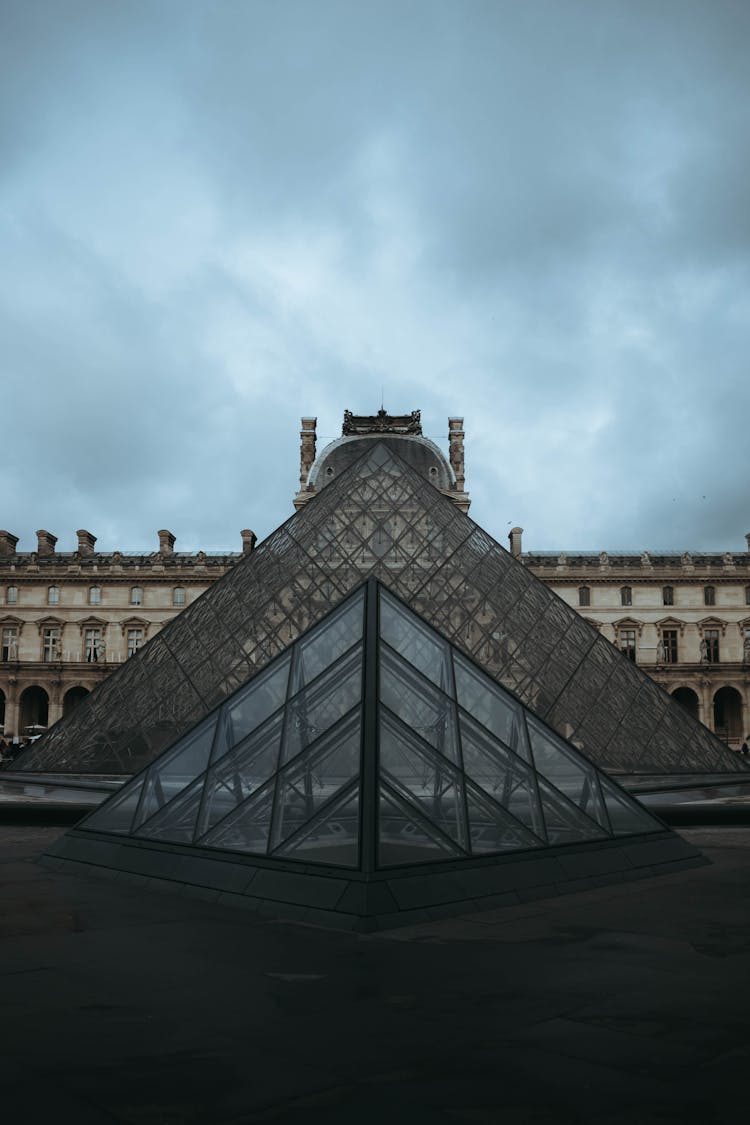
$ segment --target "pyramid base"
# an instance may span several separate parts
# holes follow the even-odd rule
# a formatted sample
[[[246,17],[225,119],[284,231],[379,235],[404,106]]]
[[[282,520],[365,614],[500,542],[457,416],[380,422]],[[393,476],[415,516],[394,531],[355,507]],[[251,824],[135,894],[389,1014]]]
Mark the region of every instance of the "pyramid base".
[[[203,849],[73,830],[60,838],[39,860],[46,866],[79,875],[98,875],[130,884],[169,891],[254,911],[263,916],[360,932],[372,932],[521,903],[674,872],[708,863],[700,851],[671,831],[526,852],[379,871],[369,875],[356,871],[224,853]]]

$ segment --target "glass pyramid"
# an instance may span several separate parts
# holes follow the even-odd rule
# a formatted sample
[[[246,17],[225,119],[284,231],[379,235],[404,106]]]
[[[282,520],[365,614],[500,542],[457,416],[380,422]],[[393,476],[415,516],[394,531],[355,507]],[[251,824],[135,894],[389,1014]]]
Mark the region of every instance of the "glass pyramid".
[[[416,684],[431,684],[419,696],[420,719],[414,721],[423,743],[458,768],[460,730],[452,725],[428,737],[427,726],[438,721],[438,699],[452,696],[493,737],[530,765],[534,754],[533,737],[510,706],[488,701],[477,666],[489,674],[499,701],[501,684],[545,723],[544,729],[570,736],[601,768],[624,772],[738,771],[743,763],[594,628],[393,452],[380,443],[363,442],[364,454],[170,623],[16,761],[15,769],[56,772],[134,774],[154,760],[283,653],[369,577],[378,578],[424,621],[400,648],[392,644],[391,681],[397,681],[405,661]],[[287,685],[291,698],[323,673],[312,641]],[[217,727],[211,753],[216,760],[246,720],[242,709]],[[299,752],[306,736],[302,717],[295,736],[284,734],[282,766]],[[428,626],[438,630],[464,658],[447,661]],[[147,812],[159,798],[155,781],[143,794]],[[404,795],[382,794],[390,817]],[[337,645],[350,642],[345,621]],[[305,708],[327,707],[311,697]],[[398,701],[393,695],[391,712],[398,719]]]
[[[80,830],[210,850],[370,872],[447,861],[458,861],[664,831],[664,826],[574,748],[373,578],[195,726],[80,825]]]

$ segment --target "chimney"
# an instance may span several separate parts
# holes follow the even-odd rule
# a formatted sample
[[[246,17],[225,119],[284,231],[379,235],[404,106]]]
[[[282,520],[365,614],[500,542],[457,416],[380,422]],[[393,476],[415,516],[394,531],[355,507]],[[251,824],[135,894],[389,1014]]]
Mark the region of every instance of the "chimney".
[[[241,530],[242,544],[242,548],[243,554],[248,554],[254,550],[257,539],[256,533],[249,529]]]
[[[300,443],[300,490],[305,490],[310,470],[314,462],[316,454],[316,432],[317,418],[301,418]]]
[[[465,491],[464,439],[465,435],[463,428],[463,418],[448,418],[449,426],[449,454],[451,466],[456,478],[456,489],[461,492]]]
[[[174,552],[174,544],[177,538],[168,530],[158,530],[159,542],[159,552],[163,555],[172,555]]]
[[[5,530],[0,530],[0,556],[6,556],[15,554],[18,541],[18,537]]]
[[[38,556],[52,556],[55,552],[55,546],[57,542],[57,537],[45,530],[37,530],[38,548]]]
[[[510,551],[513,557],[520,558],[522,551],[522,540],[523,528],[519,527],[513,527],[509,533]]]
[[[78,553],[83,556],[88,556],[93,555],[95,550],[96,536],[84,529],[77,530],[78,548]]]
[[[750,532],[748,532],[745,536],[746,541],[747,545],[747,550],[749,554],[750,552]],[[0,535],[7,534],[5,533],[0,533]]]

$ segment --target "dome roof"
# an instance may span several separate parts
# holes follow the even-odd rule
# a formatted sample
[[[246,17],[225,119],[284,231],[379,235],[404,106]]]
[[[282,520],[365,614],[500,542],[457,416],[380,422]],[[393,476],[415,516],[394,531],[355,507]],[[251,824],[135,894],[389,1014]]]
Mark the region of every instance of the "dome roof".
[[[310,471],[308,482],[315,490],[319,490],[340,474],[367,451],[368,443],[381,442],[390,450],[399,456],[423,477],[439,489],[455,489],[455,478],[448,462],[435,443],[421,435],[411,434],[404,435],[372,433],[370,434],[344,436],[327,445],[316,459]]]

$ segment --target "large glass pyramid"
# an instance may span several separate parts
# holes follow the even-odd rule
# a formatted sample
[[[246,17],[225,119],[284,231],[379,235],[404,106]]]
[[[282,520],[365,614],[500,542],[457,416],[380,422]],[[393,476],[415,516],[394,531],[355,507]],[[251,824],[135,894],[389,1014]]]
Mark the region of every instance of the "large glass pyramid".
[[[371,580],[215,710],[82,823],[80,830],[223,852],[372,871],[402,866],[462,860],[664,831],[664,826],[544,723],[377,582]]]
[[[742,770],[741,761],[594,628],[394,453],[381,444],[365,443],[366,453],[185,610],[16,761],[16,769],[56,772],[135,774],[210,715],[242,685],[265,668],[371,575],[381,580],[472,663],[479,666],[561,736],[575,740],[588,757],[607,770],[625,773]],[[385,782],[383,806],[395,823],[406,794],[395,782]],[[394,696],[394,747],[401,744]],[[156,799],[149,789],[144,795],[147,810]],[[219,742],[211,747],[211,762],[217,759]],[[435,690],[446,694],[447,685],[434,684]]]

